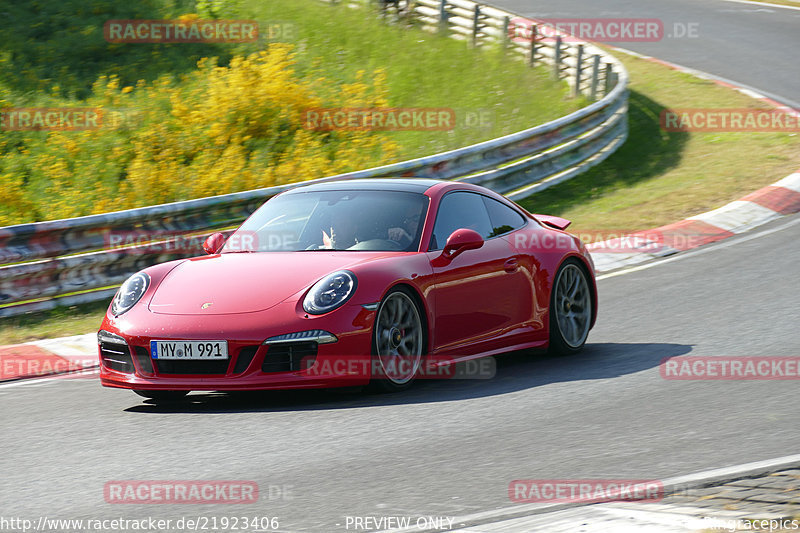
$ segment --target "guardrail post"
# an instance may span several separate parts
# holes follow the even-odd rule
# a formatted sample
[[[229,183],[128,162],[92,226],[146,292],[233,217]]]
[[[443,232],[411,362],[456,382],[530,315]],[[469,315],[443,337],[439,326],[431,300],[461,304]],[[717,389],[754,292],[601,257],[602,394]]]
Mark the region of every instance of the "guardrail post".
[[[510,38],[509,34],[510,28],[510,17],[506,15],[503,19],[503,47],[506,48],[510,45]]]
[[[440,0],[439,17],[439,31],[444,33],[447,29],[449,14],[447,10],[447,0]]]
[[[409,22],[413,22],[415,18],[416,14],[416,8],[418,4],[417,0],[407,0],[406,5],[404,11],[404,16]]]
[[[562,43],[562,39],[559,34],[556,38],[554,53],[554,78],[559,81],[560,77],[560,74],[562,58],[561,53]]]
[[[604,90],[606,95],[609,94],[612,88],[612,72],[613,66],[611,62],[607,62],[605,68],[605,85]]]
[[[472,43],[473,47],[477,47],[478,43],[478,37],[480,26],[480,21],[481,15],[480,4],[476,3],[474,7],[473,20]]]
[[[535,64],[536,46],[536,40],[538,29],[538,25],[533,23],[530,27],[531,36],[530,39],[530,49],[529,64],[532,68]]]
[[[576,97],[581,94],[581,88],[582,72],[584,49],[584,45],[579,44],[577,48],[577,53],[575,79],[575,83],[573,91],[573,96]]]
[[[590,97],[592,100],[596,100],[599,71],[600,60],[600,56],[596,53],[593,57],[592,68],[592,72],[590,93]]]

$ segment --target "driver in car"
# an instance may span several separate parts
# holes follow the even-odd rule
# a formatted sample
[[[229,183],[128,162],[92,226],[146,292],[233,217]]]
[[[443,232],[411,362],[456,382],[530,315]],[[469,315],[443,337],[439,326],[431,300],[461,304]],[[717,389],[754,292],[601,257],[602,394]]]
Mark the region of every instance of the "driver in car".
[[[328,230],[322,229],[322,249],[331,249],[344,250],[360,242],[356,236],[357,224],[354,217],[346,212],[339,210],[335,210],[331,216],[331,225]]]
[[[408,248],[413,242],[418,229],[420,218],[420,213],[419,208],[413,206],[408,208],[400,225],[388,229],[388,235],[389,239],[395,241],[404,250]]]

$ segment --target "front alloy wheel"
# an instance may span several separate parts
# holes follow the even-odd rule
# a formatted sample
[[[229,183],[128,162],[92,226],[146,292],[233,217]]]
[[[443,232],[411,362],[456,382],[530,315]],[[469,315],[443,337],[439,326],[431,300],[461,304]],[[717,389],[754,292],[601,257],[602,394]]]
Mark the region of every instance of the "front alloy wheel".
[[[375,321],[373,347],[373,377],[372,386],[385,392],[395,392],[407,388],[413,381],[420,367],[425,345],[425,337],[420,310],[412,297],[406,289],[398,288],[389,293],[380,304]]]

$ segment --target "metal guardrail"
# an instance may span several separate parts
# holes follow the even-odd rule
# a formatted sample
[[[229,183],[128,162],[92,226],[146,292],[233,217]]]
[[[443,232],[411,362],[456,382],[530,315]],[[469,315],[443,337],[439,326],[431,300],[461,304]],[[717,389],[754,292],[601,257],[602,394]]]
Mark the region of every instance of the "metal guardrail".
[[[471,146],[395,164],[288,185],[77,218],[11,226],[0,228],[0,317],[109,298],[128,275],[149,265],[202,253],[200,239],[179,249],[146,245],[115,248],[109,237],[129,233],[188,234],[232,227],[242,221],[266,199],[291,187],[332,180],[404,176],[453,179],[484,185],[515,200],[579,174],[611,154],[627,137],[627,72],[617,60],[591,44],[576,42],[550,27],[547,40],[536,31],[538,22],[468,0],[407,0],[401,11],[386,14],[468,42],[475,46],[503,45],[511,57],[521,57],[531,65],[545,64],[551,66],[553,75],[570,82],[574,94],[581,93],[592,99],[601,94],[602,98],[575,112],[545,124]],[[371,0],[346,3],[362,7]]]

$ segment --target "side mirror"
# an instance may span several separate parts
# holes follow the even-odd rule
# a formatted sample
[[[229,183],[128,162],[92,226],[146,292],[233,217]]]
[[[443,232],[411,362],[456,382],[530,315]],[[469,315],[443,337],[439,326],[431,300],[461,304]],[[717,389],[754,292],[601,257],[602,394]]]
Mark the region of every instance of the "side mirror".
[[[221,233],[217,232],[210,235],[205,241],[203,245],[204,251],[209,254],[214,254],[218,253],[226,241],[225,236]]]
[[[469,250],[481,248],[484,244],[484,240],[480,234],[470,229],[462,228],[453,232],[449,237],[443,250],[443,255],[449,259],[451,259],[463,252]]]

